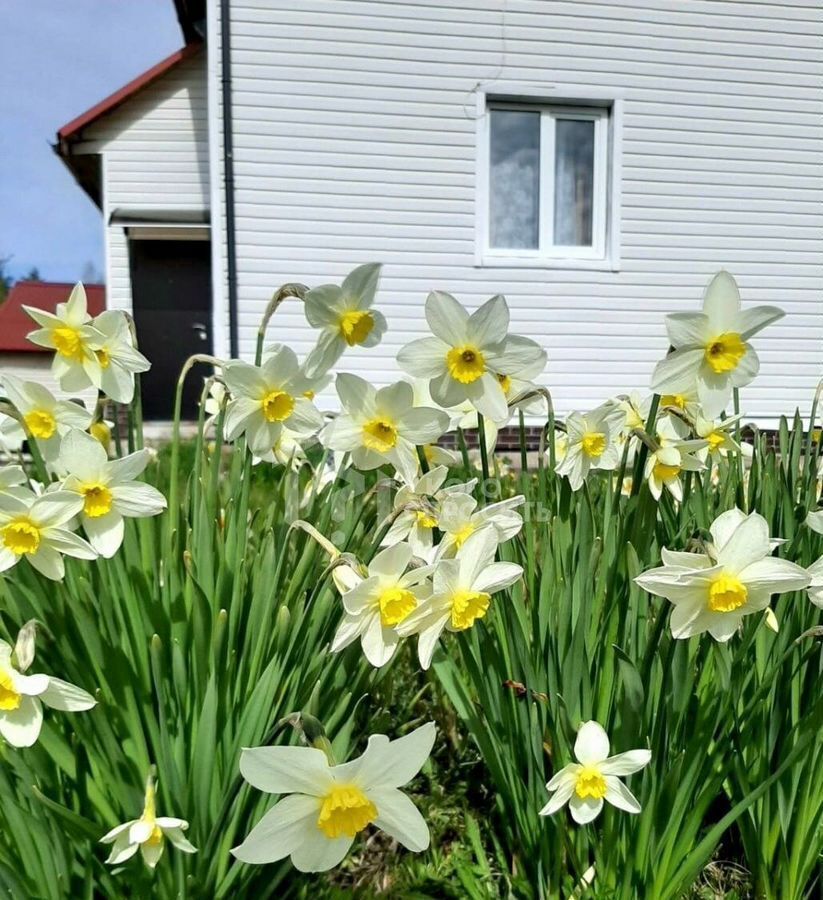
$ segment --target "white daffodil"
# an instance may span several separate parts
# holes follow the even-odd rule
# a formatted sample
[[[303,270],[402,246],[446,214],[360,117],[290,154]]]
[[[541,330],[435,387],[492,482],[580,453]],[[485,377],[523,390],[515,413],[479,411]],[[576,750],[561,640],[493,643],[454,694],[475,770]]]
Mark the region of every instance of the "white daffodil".
[[[347,348],[358,346],[370,348],[378,345],[386,329],[386,321],[382,313],[372,308],[381,270],[380,264],[372,263],[357,267],[346,277],[341,285],[322,285],[307,292],[303,308],[310,326],[321,330],[317,344],[307,357],[305,365],[306,374],[312,378],[324,375],[335,365]]]
[[[709,420],[698,414],[694,423],[694,429],[696,436],[706,442],[706,447],[697,452],[697,456],[705,462],[709,456],[713,458],[725,458],[729,452],[740,452],[750,457],[752,453],[751,445],[742,445],[737,443],[730,432],[738,423],[740,416],[735,416],[721,420]]]
[[[88,433],[108,452],[111,445],[112,435],[112,431],[114,424],[112,421],[100,418],[92,422],[88,428]]]
[[[253,454],[261,457],[271,451],[284,427],[301,436],[308,436],[319,431],[323,422],[321,415],[305,394],[313,389],[314,383],[302,373],[295,353],[289,348],[282,345],[259,367],[233,359],[223,366],[224,379],[233,397],[227,408],[224,427],[227,439],[231,442],[245,432],[249,448]]]
[[[303,444],[299,436],[287,429],[283,428],[269,452],[253,456],[253,465],[265,462],[287,466],[293,471],[298,471],[308,461]]]
[[[596,722],[591,720],[580,725],[575,743],[574,751],[577,762],[569,764],[555,774],[545,787],[553,794],[546,806],[540,810],[540,815],[552,815],[568,802],[571,815],[576,823],[583,825],[591,822],[600,814],[605,800],[620,810],[637,815],[642,809],[636,798],[619,778],[641,771],[651,760],[651,750],[637,749],[610,756],[610,744],[607,732]]]
[[[124,518],[141,518],[157,515],[166,508],[166,500],[162,493],[150,485],[135,480],[143,473],[151,457],[150,451],[144,449],[121,458],[110,460],[101,444],[90,435],[75,429],[68,433],[63,439],[57,464],[60,471],[65,474],[61,489],[79,495],[83,502],[79,518],[92,546],[102,557],[112,558],[124,539]]]
[[[332,766],[324,751],[311,747],[288,746],[249,748],[242,750],[240,769],[243,778],[254,787],[269,793],[287,795],[266,812],[241,845],[231,851],[240,861],[257,864],[274,862],[289,856],[296,869],[303,872],[326,871],[339,864],[350,848],[356,835],[372,824],[413,852],[423,852],[429,845],[429,831],[425,821],[411,800],[399,788],[415,777],[430,755],[436,734],[434,723],[427,723],[404,737],[391,741],[384,734],[371,735],[363,755],[347,763]]]
[[[96,701],[89,693],[69,683],[45,674],[25,675],[35,658],[35,621],[30,621],[20,630],[14,649],[7,642],[0,640],[0,734],[7,742],[16,747],[30,747],[37,741],[41,730],[43,717],[42,704],[60,711],[73,712],[89,710],[96,705]]]
[[[645,591],[668,599],[674,606],[671,619],[672,635],[676,638],[686,638],[708,631],[717,641],[726,642],[738,629],[744,616],[767,609],[772,594],[801,590],[810,584],[811,579],[807,571],[790,561],[770,556],[774,546],[770,540],[766,520],[756,512],[746,515],[737,508],[720,515],[709,528],[714,542],[707,546],[705,554],[662,551],[664,565],[641,574],[635,580]]]
[[[574,411],[566,419],[567,438],[565,452],[562,460],[557,467],[557,473],[567,477],[573,491],[580,490],[591,469],[612,470],[619,466],[622,450],[617,441],[625,417],[623,411],[603,406],[585,415]]]
[[[661,411],[668,412],[679,413],[693,420],[703,413],[702,412],[696,389],[689,391],[683,392],[676,394],[665,394],[660,397],[659,406]]]
[[[0,468],[0,495],[5,495],[15,497],[19,499],[24,500],[31,496],[31,492],[27,485],[28,479],[25,472],[21,466],[17,465],[7,465]]]
[[[683,500],[683,488],[680,476],[685,471],[702,471],[706,465],[698,458],[697,453],[708,445],[704,440],[686,440],[681,435],[680,426],[685,427],[684,423],[666,416],[657,421],[656,432],[657,449],[649,453],[644,474],[654,499],[659,500],[664,488],[678,501]]]
[[[618,396],[612,399],[611,404],[622,411],[625,417],[623,427],[627,437],[636,429],[644,429],[650,411],[652,396],[644,398],[637,392],[632,392],[631,394]]]
[[[156,791],[153,777],[150,773],[147,779],[143,812],[139,819],[129,821],[114,828],[100,839],[100,843],[113,845],[106,863],[114,865],[122,864],[132,857],[139,849],[145,864],[154,869],[163,853],[166,839],[177,849],[190,854],[198,852],[196,848],[189,842],[184,833],[188,828],[188,822],[182,819],[171,817],[157,817],[156,812]]]
[[[100,367],[99,378],[94,385],[115,402],[128,404],[132,401],[134,394],[134,374],[148,371],[152,364],[135,348],[131,329],[123,312],[119,310],[106,310],[93,319],[92,324],[102,336],[101,344],[94,350]]]
[[[8,398],[22,417],[27,434],[35,439],[44,459],[51,463],[55,460],[59,452],[61,436],[73,427],[84,431],[91,424],[92,414],[81,405],[70,400],[60,401],[45,387],[35,382],[21,380],[12,375],[4,375],[3,384]]]
[[[454,555],[473,534],[489,526],[498,544],[504,543],[520,532],[523,524],[522,516],[515,509],[525,503],[525,496],[519,495],[490,504],[479,509],[477,500],[469,494],[462,492],[452,492],[441,501],[438,527],[442,534],[442,538],[438,548],[438,558]]]
[[[493,594],[510,586],[522,576],[522,567],[513,563],[493,561],[499,540],[492,526],[487,526],[466,540],[455,558],[439,560],[434,570],[432,594],[397,627],[402,637],[418,634],[418,657],[422,669],[429,668],[438,641],[444,629],[455,632],[467,630],[487,614]]]
[[[415,445],[427,444],[438,439],[448,427],[448,416],[440,410],[428,407],[415,407],[412,386],[404,380],[377,390],[362,378],[349,374],[341,374],[337,376],[336,387],[344,412],[326,426],[320,437],[322,443],[332,450],[350,452],[353,465],[361,470],[371,470],[389,461],[407,482],[414,480],[420,467]]]
[[[734,278],[727,271],[721,271],[712,278],[704,293],[703,311],[699,313],[677,313],[666,316],[667,333],[674,351],[656,365],[652,380],[652,390],[661,395],[687,394],[696,390],[705,417],[717,419],[727,406],[734,388],[740,388],[751,382],[759,370],[759,360],[749,341],[751,337],[785,314],[775,306],[761,306],[741,310],[739,291]]]
[[[812,530],[819,534],[823,534],[823,509],[819,510],[813,510],[809,511],[805,520],[805,524]]]
[[[821,557],[807,569],[810,580],[808,587],[808,595],[811,602],[817,607],[823,609],[823,557]]]
[[[425,308],[427,321],[434,336],[413,341],[402,348],[398,355],[398,361],[402,369],[412,376],[429,379],[430,394],[438,404],[447,409],[468,400],[479,413],[495,422],[505,421],[509,414],[508,403],[501,379],[540,364],[545,360],[545,353],[533,340],[508,334],[509,312],[504,296],[493,297],[470,315],[452,295],[442,292],[432,292],[427,299]]]
[[[19,453],[26,439],[25,431],[18,421],[14,418],[4,413],[0,413],[0,454],[7,455]],[[0,378],[0,393],[2,393],[2,381]]]
[[[31,342],[56,351],[52,363],[52,371],[62,390],[71,392],[80,391],[100,383],[101,366],[95,351],[101,348],[104,338],[100,331],[93,325],[91,317],[87,311],[87,300],[84,286],[79,282],[73,289],[67,301],[56,305],[55,313],[28,306],[22,307],[40,327],[26,336]]]
[[[464,483],[444,486],[449,473],[445,466],[440,465],[431,469],[413,482],[400,487],[396,494],[393,507],[395,511],[399,511],[383,539],[382,544],[389,546],[405,541],[411,545],[414,555],[424,559],[429,559],[433,548],[433,532],[438,526],[441,504],[449,494],[470,492],[476,484],[476,478]]]
[[[373,666],[382,667],[392,658],[400,640],[397,628],[432,592],[428,578],[432,568],[426,566],[408,569],[414,552],[408,543],[400,543],[380,551],[369,564],[367,577],[352,589],[343,593],[342,598],[345,614],[332,642],[332,652],[340,651],[359,637],[364,655]]]
[[[61,554],[83,559],[94,559],[98,555],[89,544],[70,530],[70,525],[83,506],[83,498],[74,493],[63,491],[53,491],[37,496],[32,494],[26,499],[0,494],[0,572],[8,570],[24,558],[41,574],[52,580],[61,580],[64,575],[64,563]]]

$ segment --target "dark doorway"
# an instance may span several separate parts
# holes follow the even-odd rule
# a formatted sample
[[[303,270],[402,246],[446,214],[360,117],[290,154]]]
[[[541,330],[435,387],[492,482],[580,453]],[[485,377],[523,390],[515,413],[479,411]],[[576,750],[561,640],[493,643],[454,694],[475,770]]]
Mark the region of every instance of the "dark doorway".
[[[153,365],[142,377],[143,417],[148,420],[172,420],[176,385],[184,361],[195,353],[212,353],[211,328],[211,265],[210,242],[205,240],[168,240],[130,239],[130,260],[133,312],[141,351]],[[209,367],[199,365],[186,379],[183,395],[182,419],[195,419],[203,384],[203,377],[209,373]]]

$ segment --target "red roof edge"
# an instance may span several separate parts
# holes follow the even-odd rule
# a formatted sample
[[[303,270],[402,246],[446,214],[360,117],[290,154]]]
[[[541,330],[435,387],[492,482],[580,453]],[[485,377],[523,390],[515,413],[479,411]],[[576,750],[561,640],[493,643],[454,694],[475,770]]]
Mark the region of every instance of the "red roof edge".
[[[155,65],[59,129],[57,135],[59,142],[71,140],[83,129],[118,107],[137,93],[180,63],[196,54],[202,48],[202,42],[188,44]]]

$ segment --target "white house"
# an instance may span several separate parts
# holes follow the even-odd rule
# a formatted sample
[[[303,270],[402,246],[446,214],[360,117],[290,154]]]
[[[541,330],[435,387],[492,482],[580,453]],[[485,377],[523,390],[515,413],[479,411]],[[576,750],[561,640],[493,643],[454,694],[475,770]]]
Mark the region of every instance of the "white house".
[[[591,407],[610,393],[648,386],[654,362],[665,352],[664,313],[697,307],[709,276],[723,266],[736,275],[746,303],[778,303],[788,315],[758,340],[763,375],[744,394],[745,411],[766,426],[798,405],[806,412],[823,369],[823,18],[816,0],[299,0],[175,0],[187,47],[58,132],[58,151],[104,212],[108,304],[133,309],[160,385],[192,349],[251,357],[260,316],[275,287],[290,280],[312,285],[341,279],[357,263],[375,260],[385,263],[378,301],[390,328],[378,349],[347,354],[346,367],[381,383],[393,377],[397,348],[425,331],[422,305],[430,288],[449,290],[470,307],[501,291],[511,305],[514,330],[538,339],[550,353],[545,379],[560,410]],[[305,354],[314,338],[296,301],[278,311],[269,333]]]

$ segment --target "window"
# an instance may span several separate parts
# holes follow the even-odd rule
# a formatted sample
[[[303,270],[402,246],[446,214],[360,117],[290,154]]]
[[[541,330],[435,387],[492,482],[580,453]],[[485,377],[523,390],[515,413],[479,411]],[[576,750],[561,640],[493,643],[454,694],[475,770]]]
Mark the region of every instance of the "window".
[[[605,106],[579,106],[568,104],[519,103],[489,99],[479,137],[485,144],[481,148],[481,223],[478,236],[479,261],[484,264],[592,265],[608,263],[611,254],[610,215],[614,208],[609,195],[615,176],[610,170],[613,154],[610,147],[610,108]]]

